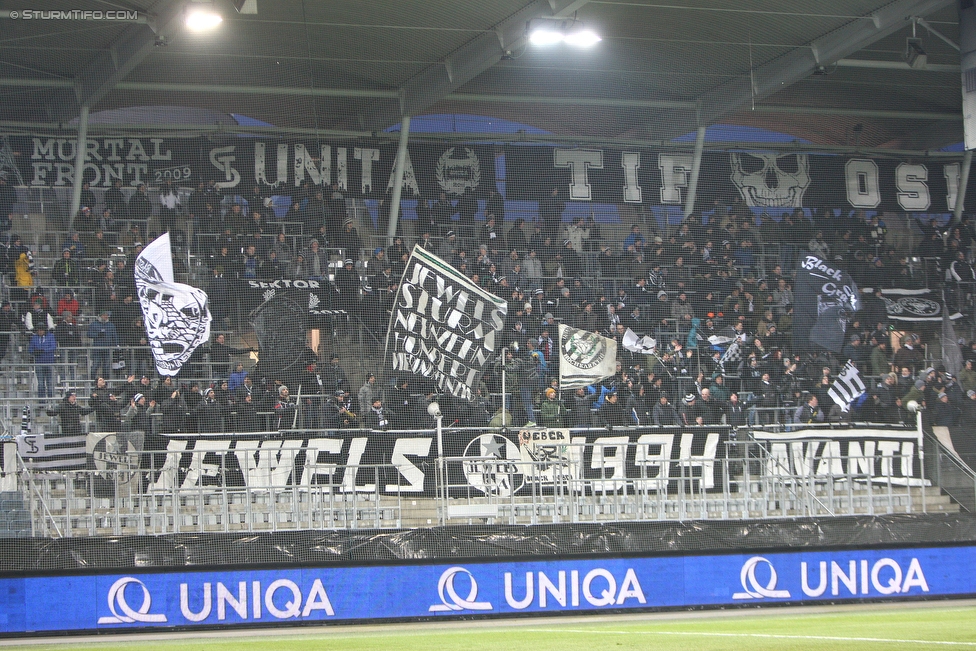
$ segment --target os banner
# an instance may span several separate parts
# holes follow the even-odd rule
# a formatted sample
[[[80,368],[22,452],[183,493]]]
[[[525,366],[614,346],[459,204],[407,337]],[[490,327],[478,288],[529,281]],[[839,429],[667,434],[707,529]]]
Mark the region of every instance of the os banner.
[[[308,621],[358,621],[429,617],[726,606],[810,601],[912,598],[968,595],[976,592],[976,574],[958,570],[975,566],[976,546],[828,551],[809,550],[787,553],[647,557],[380,566],[174,572],[4,578],[0,580],[0,634],[49,631],[73,631],[196,626],[229,626]],[[72,600],[55,598],[70,593]]]

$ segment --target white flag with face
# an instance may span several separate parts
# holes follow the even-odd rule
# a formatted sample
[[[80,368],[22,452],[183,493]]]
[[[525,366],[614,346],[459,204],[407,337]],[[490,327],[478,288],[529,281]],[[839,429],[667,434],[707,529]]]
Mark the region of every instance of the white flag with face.
[[[196,348],[209,339],[211,319],[207,294],[202,290],[188,285],[175,282],[169,233],[164,233],[147,246],[136,259],[134,275],[148,339],[157,370],[162,375],[172,376],[177,374]]]
[[[590,385],[615,374],[616,370],[617,342],[613,339],[607,338],[591,332],[560,324],[558,329],[560,361],[559,370],[560,389],[573,389]]]

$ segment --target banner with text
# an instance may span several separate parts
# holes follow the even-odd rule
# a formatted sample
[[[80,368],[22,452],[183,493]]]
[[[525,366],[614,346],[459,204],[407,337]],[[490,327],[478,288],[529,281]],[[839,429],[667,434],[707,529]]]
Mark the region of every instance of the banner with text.
[[[496,354],[496,336],[504,326],[508,303],[479,287],[443,260],[416,245],[407,264],[391,314],[385,349],[394,378],[412,374],[432,380],[439,391],[470,401],[486,365],[494,361]]]
[[[179,138],[146,136],[104,136],[87,138],[84,177],[95,188],[109,188],[116,179],[128,187],[144,183],[155,186],[167,180],[191,187],[201,180],[216,180],[225,191],[247,192],[256,184],[287,196],[306,183],[318,186],[337,184],[348,197],[381,198],[391,186],[397,144],[388,140],[328,141],[240,137]],[[496,156],[504,157],[506,199],[539,201],[556,189],[561,200],[682,207],[687,197],[694,155],[689,150],[574,148],[543,145],[509,145],[499,149],[479,144],[415,143],[408,146],[402,196],[435,198],[443,191],[452,200],[469,191],[483,199],[496,185]],[[776,215],[797,208],[833,208],[925,213],[949,213],[954,205],[961,172],[961,156],[905,160],[764,151],[706,152],[702,159],[698,192],[700,206],[709,206],[715,198],[726,200],[739,196],[751,208]],[[60,135],[36,135],[10,138],[21,179],[31,187],[72,187],[77,139]]]
[[[757,555],[746,551],[725,554],[610,557],[502,561],[450,564],[428,562],[390,565],[213,569],[0,578],[0,634],[186,627],[241,627],[270,624],[503,615],[736,606],[844,600],[899,600],[970,595],[976,592],[976,573],[961,570],[976,564],[976,546],[845,550],[806,549]]]

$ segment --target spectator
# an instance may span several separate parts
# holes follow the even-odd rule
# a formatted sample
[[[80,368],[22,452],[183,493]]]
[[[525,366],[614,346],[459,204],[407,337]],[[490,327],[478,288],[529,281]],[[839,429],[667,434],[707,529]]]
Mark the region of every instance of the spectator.
[[[150,200],[148,196],[148,191],[147,186],[143,183],[139,183],[137,190],[128,201],[126,213],[129,219],[143,222],[147,222],[152,215],[153,208]]]
[[[81,417],[94,411],[93,407],[82,407],[77,402],[77,397],[75,391],[68,391],[60,403],[45,412],[50,416],[57,416],[60,421],[60,436],[55,438],[61,439],[84,435],[80,421]],[[57,443],[67,443],[64,441],[53,441]]]
[[[42,322],[35,327],[35,334],[31,337],[28,348],[28,353],[33,357],[35,365],[35,373],[38,389],[38,398],[53,398],[53,391],[55,355],[57,350],[57,343],[53,334],[49,330],[46,323]]]
[[[88,338],[92,340],[91,362],[91,378],[95,379],[100,375],[105,378],[110,378],[112,374],[112,353],[119,345],[119,339],[116,327],[110,320],[111,310],[102,310],[98,319],[92,322],[89,326],[87,333]]]
[[[379,397],[375,397],[369,409],[365,411],[365,425],[371,429],[383,431],[390,428],[392,420],[392,416],[389,411],[384,408],[382,401]]]
[[[632,246],[636,247],[638,246],[642,247],[646,246],[646,241],[640,230],[640,226],[636,224],[632,226],[630,234],[624,239],[622,247],[625,252]]]
[[[0,171],[0,232],[8,231],[12,228],[14,208],[17,198],[16,189],[8,183],[6,171]]]
[[[653,424],[657,426],[676,426],[681,425],[681,420],[677,411],[669,401],[668,396],[663,392],[653,410],[652,415]]]
[[[539,423],[542,427],[553,428],[563,428],[568,415],[568,411],[562,401],[558,399],[556,390],[550,387],[544,391],[545,397],[540,406]]]
[[[810,395],[805,404],[798,406],[794,415],[794,420],[798,423],[804,424],[821,423],[825,422],[825,414],[819,406],[819,402],[816,395]]]

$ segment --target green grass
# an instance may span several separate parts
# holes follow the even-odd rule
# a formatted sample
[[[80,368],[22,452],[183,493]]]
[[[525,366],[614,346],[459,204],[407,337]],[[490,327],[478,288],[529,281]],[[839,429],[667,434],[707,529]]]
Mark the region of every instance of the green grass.
[[[643,616],[546,618],[455,623],[440,622],[424,624],[320,627],[256,632],[239,632],[231,637],[209,632],[162,635],[113,637],[105,639],[21,645],[7,641],[2,645],[8,649],[54,650],[59,651],[102,649],[114,651],[341,651],[346,649],[385,651],[440,651],[501,649],[505,651],[661,650],[676,651],[741,651],[786,650],[845,651],[909,649],[976,649],[976,606],[939,604],[884,606],[856,606],[848,608],[794,608],[777,611],[727,611],[720,613],[647,615]]]

